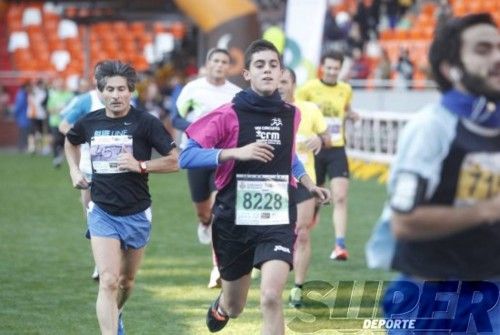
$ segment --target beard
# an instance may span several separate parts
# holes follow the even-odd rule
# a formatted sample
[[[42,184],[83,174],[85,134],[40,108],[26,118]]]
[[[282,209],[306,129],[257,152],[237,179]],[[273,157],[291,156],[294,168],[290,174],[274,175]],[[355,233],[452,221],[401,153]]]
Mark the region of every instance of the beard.
[[[488,100],[492,101],[496,101],[500,100],[500,90],[496,90],[488,85],[486,79],[478,75],[472,74],[464,69],[462,69],[462,77],[461,81],[465,88],[474,95],[481,96],[485,96]]]

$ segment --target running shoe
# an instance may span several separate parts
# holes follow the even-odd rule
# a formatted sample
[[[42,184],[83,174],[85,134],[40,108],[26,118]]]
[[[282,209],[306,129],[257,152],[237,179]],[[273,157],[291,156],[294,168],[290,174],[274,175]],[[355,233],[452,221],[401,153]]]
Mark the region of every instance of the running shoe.
[[[199,222],[197,230],[198,238],[198,239],[201,244],[203,244],[207,245],[211,243],[211,224],[206,225]]]
[[[121,335],[125,335],[124,325],[122,317],[122,313],[119,314],[118,325],[118,333],[116,334]]]
[[[334,250],[332,252],[330,256],[330,259],[340,261],[345,261],[348,259],[349,255],[347,250],[348,249],[337,246],[336,246]]]
[[[302,299],[302,289],[298,287],[293,287],[290,292],[289,300],[289,304],[291,307],[298,308],[302,307],[303,304]]]
[[[218,310],[220,298],[221,296],[220,294],[218,297],[212,304],[209,308],[207,313],[206,322],[207,327],[211,333],[216,332],[217,332],[221,330],[225,327],[229,320],[229,317],[226,315],[221,315]]]
[[[60,154],[53,159],[52,163],[55,169],[56,168],[60,168],[64,160],[64,155]]]
[[[96,265],[94,268],[93,274],[92,272],[91,278],[96,281],[99,281],[99,273]]]
[[[217,267],[215,265],[211,271],[210,278],[208,285],[206,286],[211,289],[214,288],[220,288],[221,286],[221,280],[219,271]]]

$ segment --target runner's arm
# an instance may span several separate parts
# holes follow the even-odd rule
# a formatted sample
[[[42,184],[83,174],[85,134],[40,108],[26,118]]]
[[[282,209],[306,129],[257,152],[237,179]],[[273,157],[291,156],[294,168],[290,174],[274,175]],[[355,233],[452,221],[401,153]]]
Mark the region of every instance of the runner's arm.
[[[188,128],[191,123],[189,122],[179,114],[177,107],[174,105],[172,105],[172,109],[171,114],[172,125],[177,129],[183,131],[184,131]]]
[[[80,145],[75,145],[71,143],[67,138],[65,141],[64,149],[70,172],[70,174],[73,186],[78,189],[87,189],[90,185],[79,168],[80,154]]]
[[[192,139],[190,139],[186,148],[181,152],[180,161],[181,168],[186,168],[215,167],[219,164],[227,161],[234,160],[246,161],[253,160],[264,162],[268,162],[273,159],[274,156],[272,152],[275,149],[270,145],[260,142],[254,142],[238,148],[221,149],[205,148],[201,147],[201,145]]]
[[[295,178],[301,183],[316,197],[323,203],[329,201],[330,197],[330,193],[328,189],[322,188],[317,186],[312,180],[306,172],[304,167],[302,163],[294,153],[292,164],[292,172]]]
[[[212,168],[217,166],[219,162],[219,156],[222,150],[220,149],[207,149],[202,147],[199,143],[192,139],[189,139],[186,148],[182,151],[180,155],[179,160],[180,167],[184,169],[197,168]]]
[[[145,171],[141,167],[141,161],[137,160],[130,152],[125,152],[119,155],[118,160],[118,166],[121,170],[139,173],[166,173],[175,172],[179,170],[178,158],[178,152],[176,148],[173,148],[167,155],[163,155],[158,158],[148,160],[143,162],[145,165]]]

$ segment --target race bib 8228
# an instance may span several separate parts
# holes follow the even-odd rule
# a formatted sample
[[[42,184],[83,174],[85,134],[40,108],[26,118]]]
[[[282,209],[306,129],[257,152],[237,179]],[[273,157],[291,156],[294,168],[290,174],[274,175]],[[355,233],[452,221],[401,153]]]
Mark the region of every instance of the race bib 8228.
[[[255,226],[289,224],[289,206],[288,191],[289,175],[267,175],[237,174],[236,221],[236,225],[257,225]]]

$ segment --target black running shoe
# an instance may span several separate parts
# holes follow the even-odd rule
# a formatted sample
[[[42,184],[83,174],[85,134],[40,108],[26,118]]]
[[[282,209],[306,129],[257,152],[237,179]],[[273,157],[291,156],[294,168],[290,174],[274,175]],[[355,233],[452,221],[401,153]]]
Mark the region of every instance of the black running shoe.
[[[225,327],[229,320],[229,317],[226,315],[221,315],[218,311],[220,296],[219,294],[219,296],[212,304],[209,308],[207,313],[206,322],[208,328],[210,332],[217,332],[221,330]]]

